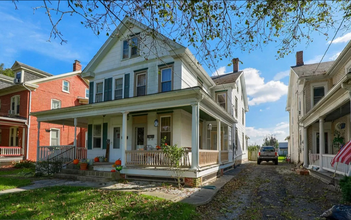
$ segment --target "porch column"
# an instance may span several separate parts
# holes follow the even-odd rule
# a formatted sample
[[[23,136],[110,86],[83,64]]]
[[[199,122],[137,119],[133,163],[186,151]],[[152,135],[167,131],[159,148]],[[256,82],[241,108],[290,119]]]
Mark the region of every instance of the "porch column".
[[[77,146],[77,130],[76,132],[77,126],[77,118],[74,118],[74,158],[76,158]]]
[[[39,162],[40,147],[40,121],[38,121],[37,130],[38,128],[37,141],[37,162]]]
[[[324,153],[325,143],[324,139],[325,141],[324,132],[324,118],[320,117],[322,118],[319,118],[319,158],[320,156],[319,163],[320,167],[319,171],[321,171],[323,169],[322,166],[323,165],[322,160],[322,156]]]
[[[25,136],[26,130],[26,128],[22,128],[22,148],[21,153],[22,151],[22,156],[24,156],[25,150],[24,151],[25,147],[25,143],[26,143],[25,139],[26,135]]]
[[[127,118],[128,112],[123,112],[122,127],[121,151],[121,165],[124,166],[125,166],[126,162],[126,153],[125,153],[127,146]]]
[[[197,103],[192,105],[192,146],[191,150],[192,152],[192,156],[191,169],[197,169],[199,166],[199,103]]]
[[[217,149],[219,153],[218,154],[218,163],[221,164],[221,122],[218,118],[217,120]]]
[[[309,163],[308,158],[308,146],[307,133],[307,129],[305,126],[303,129],[303,137],[304,149],[303,154],[304,158],[303,156],[304,160],[304,167],[308,167]]]

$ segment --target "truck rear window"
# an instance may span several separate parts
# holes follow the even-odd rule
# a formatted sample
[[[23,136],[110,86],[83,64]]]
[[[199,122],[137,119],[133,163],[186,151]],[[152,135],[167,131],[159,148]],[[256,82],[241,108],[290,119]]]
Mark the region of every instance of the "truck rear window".
[[[262,147],[261,150],[263,152],[275,152],[275,148],[273,147]]]

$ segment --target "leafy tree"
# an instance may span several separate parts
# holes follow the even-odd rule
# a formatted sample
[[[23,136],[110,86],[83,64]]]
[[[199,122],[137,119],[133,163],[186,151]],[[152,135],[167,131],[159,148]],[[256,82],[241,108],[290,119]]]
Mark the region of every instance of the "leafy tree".
[[[59,38],[61,42],[66,42],[59,26],[60,21],[66,16],[79,15],[82,24],[91,29],[98,35],[105,31],[107,35],[118,34],[113,32],[117,24],[121,23],[125,16],[132,18],[178,42],[194,48],[196,52],[195,54],[199,61],[210,67],[214,67],[216,61],[233,57],[238,49],[250,51],[261,47],[270,42],[276,42],[280,44],[276,57],[281,58],[293,51],[297,44],[304,40],[307,44],[312,42],[311,33],[316,32],[329,36],[325,33],[331,29],[345,30],[350,27],[350,14],[351,2],[338,0],[329,1],[305,0],[286,0],[282,1],[270,0],[261,1],[257,0],[236,1],[220,0],[215,1],[205,0],[138,0],[132,1],[126,0],[122,1],[108,0],[91,0],[87,1],[77,0],[55,1],[43,0],[41,5],[32,6],[35,11],[43,11],[47,14],[52,26],[50,37]],[[20,2],[13,0],[15,7],[19,7]],[[153,33],[147,33],[151,36],[157,36]]]
[[[274,135],[270,135],[266,136],[263,140],[263,145],[261,146],[275,146],[273,147],[278,148],[278,141],[275,137]]]
[[[14,72],[11,70],[13,69],[7,68],[4,69],[4,63],[1,63],[0,66],[0,74],[2,74],[10,77],[14,77]]]

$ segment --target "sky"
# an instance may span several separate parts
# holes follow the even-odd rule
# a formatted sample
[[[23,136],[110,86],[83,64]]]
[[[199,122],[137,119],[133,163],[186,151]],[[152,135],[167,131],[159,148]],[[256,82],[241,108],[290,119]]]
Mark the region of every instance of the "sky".
[[[0,63],[4,63],[6,68],[11,67],[16,60],[55,75],[64,73],[71,72],[74,60],[79,60],[84,68],[89,62],[107,39],[105,35],[95,35],[92,30],[81,25],[79,20],[73,16],[64,18],[58,26],[64,38],[68,42],[62,44],[59,38],[50,37],[51,25],[43,8],[34,12],[32,7],[40,5],[40,2],[17,2],[17,11],[11,1],[0,2]],[[239,69],[244,71],[249,105],[249,111],[246,115],[246,133],[249,137],[249,145],[256,144],[261,145],[265,136],[273,134],[282,143],[289,134],[289,113],[285,111],[288,88],[290,67],[296,64],[295,51],[304,51],[304,58],[305,64],[316,63],[320,62],[322,57],[326,50],[334,33],[330,31],[328,40],[324,35],[312,34],[314,41],[308,45],[303,42],[289,55],[277,60],[276,53],[278,45],[273,43],[252,52],[238,50],[236,55],[241,61]],[[339,32],[325,56],[322,62],[335,60],[342,50],[351,39],[351,33]],[[216,69],[210,69],[203,65],[209,75],[225,74],[232,71],[232,67],[227,66],[230,60],[220,61]]]

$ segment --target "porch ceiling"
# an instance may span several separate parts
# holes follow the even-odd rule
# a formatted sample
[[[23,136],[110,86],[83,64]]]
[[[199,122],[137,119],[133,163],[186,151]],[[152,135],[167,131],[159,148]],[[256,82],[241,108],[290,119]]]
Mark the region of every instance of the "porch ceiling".
[[[346,115],[350,114],[350,102],[348,102],[346,103],[338,108],[337,108],[325,117],[325,121],[328,122],[334,121],[335,120]]]

